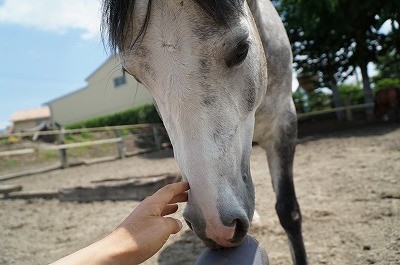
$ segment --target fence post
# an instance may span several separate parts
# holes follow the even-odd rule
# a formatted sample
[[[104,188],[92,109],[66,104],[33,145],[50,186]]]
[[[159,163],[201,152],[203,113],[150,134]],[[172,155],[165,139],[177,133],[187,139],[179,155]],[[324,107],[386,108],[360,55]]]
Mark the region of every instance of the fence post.
[[[114,131],[116,132],[115,133],[118,138],[120,138],[120,139],[117,144],[118,148],[118,152],[119,156],[120,159],[124,159],[125,157],[125,151],[124,142],[121,131],[122,130],[118,129]]]
[[[157,129],[156,125],[152,125],[153,132],[155,144],[157,149],[160,150],[162,149],[161,139],[159,134],[158,127]]]
[[[68,166],[67,149],[60,149],[59,152],[60,152],[61,166],[63,169],[68,167]],[[58,139],[58,144],[60,145],[64,144],[64,128],[61,128],[59,132]]]
[[[349,122],[353,121],[353,117],[351,108],[349,99],[347,98],[346,97],[345,101],[346,117],[348,122]]]

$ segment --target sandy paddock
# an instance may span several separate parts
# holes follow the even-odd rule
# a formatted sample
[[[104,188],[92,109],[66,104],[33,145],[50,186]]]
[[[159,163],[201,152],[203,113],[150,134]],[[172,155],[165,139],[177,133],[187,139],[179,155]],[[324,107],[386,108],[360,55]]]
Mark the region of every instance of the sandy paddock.
[[[295,164],[295,180],[297,192],[303,215],[303,231],[310,264],[351,264],[400,264],[400,127],[379,124],[374,126],[364,126],[357,129],[300,138],[297,150]],[[134,201],[114,202],[75,203],[36,199],[34,200],[0,200],[0,264],[46,264],[95,241],[113,230],[130,212],[138,203]],[[91,181],[109,178],[121,178],[179,171],[170,151],[163,151],[118,161],[54,171],[48,173],[2,182],[4,184],[22,184],[25,190],[48,190],[87,184]],[[264,151],[255,146],[251,159],[252,173],[256,188],[257,209],[262,219],[262,225],[253,227],[250,232],[268,250],[271,265],[290,264],[289,250],[285,234],[280,225],[274,210],[275,199],[272,190]],[[173,237],[163,249],[145,264],[192,264],[203,248],[203,244],[185,227],[181,233]],[[176,216],[181,216],[181,209]]]

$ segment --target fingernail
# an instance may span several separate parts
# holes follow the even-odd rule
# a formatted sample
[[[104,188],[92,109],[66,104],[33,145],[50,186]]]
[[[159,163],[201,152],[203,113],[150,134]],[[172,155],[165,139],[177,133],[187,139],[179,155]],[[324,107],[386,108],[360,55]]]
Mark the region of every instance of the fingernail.
[[[179,230],[181,230],[183,226],[182,222],[179,220],[177,220],[179,228]]]

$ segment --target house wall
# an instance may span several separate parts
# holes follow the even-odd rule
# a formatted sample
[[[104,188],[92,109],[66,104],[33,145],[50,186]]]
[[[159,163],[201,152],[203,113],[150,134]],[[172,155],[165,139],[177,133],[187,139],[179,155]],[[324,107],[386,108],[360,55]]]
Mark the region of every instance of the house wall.
[[[103,65],[87,78],[87,87],[47,103],[50,107],[52,116],[52,122],[65,125],[91,118],[122,111],[134,106],[153,103],[152,97],[149,91],[142,85],[137,82],[133,77],[125,73],[126,83],[115,88],[114,79],[123,76],[122,68],[118,59],[111,58]]]
[[[15,121],[13,124],[13,132],[15,133],[19,133],[24,131],[27,130],[31,129],[37,126],[38,124],[39,123],[35,120],[28,120],[26,121]]]

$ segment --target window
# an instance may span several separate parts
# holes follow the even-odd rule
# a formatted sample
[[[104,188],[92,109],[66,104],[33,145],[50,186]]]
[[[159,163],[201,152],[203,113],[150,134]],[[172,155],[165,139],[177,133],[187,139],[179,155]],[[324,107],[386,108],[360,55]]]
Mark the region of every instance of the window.
[[[114,78],[114,87],[116,87],[116,88],[125,84],[126,84],[126,80],[125,76],[122,76]]]

